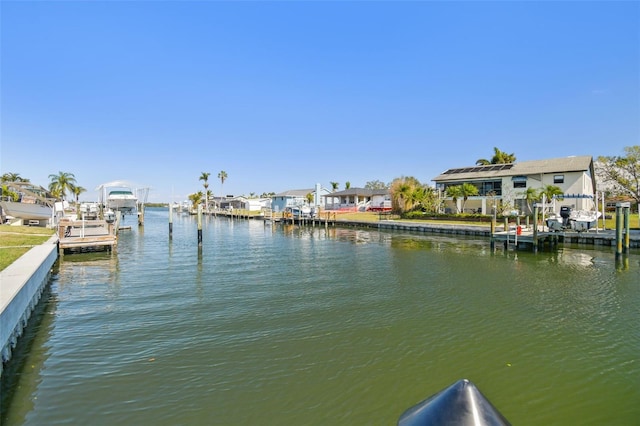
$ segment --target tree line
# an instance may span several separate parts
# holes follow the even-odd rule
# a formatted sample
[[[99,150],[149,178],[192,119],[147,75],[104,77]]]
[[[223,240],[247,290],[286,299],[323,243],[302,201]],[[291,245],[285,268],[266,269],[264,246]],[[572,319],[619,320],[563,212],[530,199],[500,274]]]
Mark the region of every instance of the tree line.
[[[606,188],[607,197],[624,197],[633,201],[636,205],[640,204],[640,146],[636,145],[623,148],[624,155],[616,156],[598,156],[595,165],[597,177]],[[391,195],[392,207],[395,212],[403,213],[418,210],[426,212],[439,212],[441,207],[441,200],[435,188],[421,182],[416,178],[402,176],[387,184],[378,180],[368,181],[364,187],[368,189],[389,189]],[[67,195],[73,195],[77,204],[80,195],[87,190],[76,183],[75,174],[61,171],[50,175],[48,189],[53,198],[66,200]],[[462,200],[461,211],[464,211],[464,206],[468,198],[479,194],[479,189],[473,184],[465,183],[447,187],[445,195],[453,200],[456,205],[458,200]],[[562,193],[558,186],[548,185],[541,189],[528,188],[520,194],[526,201],[529,208],[544,195],[549,199]],[[204,190],[189,195],[190,200],[195,206],[213,198],[213,194],[209,187],[209,178],[212,173],[202,172],[199,178],[203,183]],[[475,165],[506,164],[516,162],[516,157],[495,147],[491,159],[478,159]],[[30,182],[17,173],[9,172],[0,176],[3,196],[13,196],[5,184],[9,182]],[[228,177],[228,173],[223,170],[216,175],[220,180],[222,193],[224,184]],[[330,182],[334,193],[338,190],[339,182]],[[274,193],[262,193],[261,197],[271,197]],[[345,189],[349,189],[352,185],[348,180],[345,184]]]

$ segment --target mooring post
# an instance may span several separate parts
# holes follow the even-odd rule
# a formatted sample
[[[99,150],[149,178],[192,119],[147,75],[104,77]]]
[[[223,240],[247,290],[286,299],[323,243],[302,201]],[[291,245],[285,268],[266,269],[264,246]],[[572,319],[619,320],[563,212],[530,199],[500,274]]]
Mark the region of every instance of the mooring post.
[[[490,233],[490,246],[491,250],[494,250],[495,246],[495,233],[496,223],[495,218],[492,218],[491,220]]]
[[[202,245],[202,205],[198,205],[197,212],[197,235],[198,247],[200,248]]]
[[[119,235],[118,234],[120,228],[121,218],[122,214],[120,210],[116,210],[116,220],[115,231],[115,235]]]
[[[144,224],[144,204],[141,204],[138,214],[138,224],[139,226],[143,226]]]
[[[622,248],[623,244],[622,237],[623,220],[622,215],[622,210],[621,203],[616,203],[615,213],[616,217],[616,229],[615,233],[616,237],[616,255],[622,254]]]
[[[620,204],[623,210],[624,235],[624,245],[623,250],[625,253],[629,253],[630,245],[630,202],[625,202]]]
[[[173,223],[173,209],[172,205],[169,205],[169,239],[172,239]]]
[[[509,226],[508,223],[508,217],[505,216],[504,219],[504,231],[508,231],[509,228],[507,227]]]
[[[537,253],[538,249],[538,225],[537,227],[538,221],[538,205],[534,206],[533,217],[533,235],[532,239],[533,249],[534,253]],[[527,215],[527,219],[529,218]]]

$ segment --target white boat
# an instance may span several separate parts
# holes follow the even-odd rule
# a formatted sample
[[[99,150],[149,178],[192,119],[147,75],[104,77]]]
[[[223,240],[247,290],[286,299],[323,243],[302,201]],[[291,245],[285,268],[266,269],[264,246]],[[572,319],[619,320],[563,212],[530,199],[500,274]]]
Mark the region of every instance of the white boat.
[[[114,210],[118,210],[128,213],[136,209],[137,203],[137,199],[133,193],[131,189],[115,189],[108,192],[106,207]]]
[[[597,220],[601,217],[601,213],[597,211],[578,210],[574,210],[566,206],[560,208],[560,213],[551,215],[546,221],[548,227],[550,231],[561,231],[570,230],[578,232],[588,231],[590,229],[597,227]]]
[[[114,211],[120,211],[124,214],[132,213],[137,211],[138,200],[130,184],[124,181],[115,181],[100,185],[97,189],[100,191],[100,200],[106,209],[110,209]]]
[[[26,182],[7,182],[2,184],[3,191],[0,201],[0,206],[2,209],[2,215],[27,220],[43,220],[52,219],[55,200],[50,195],[45,188]]]
[[[89,220],[93,219],[97,219],[99,214],[99,207],[98,203],[90,202],[85,202],[80,204],[80,213],[82,218]]]

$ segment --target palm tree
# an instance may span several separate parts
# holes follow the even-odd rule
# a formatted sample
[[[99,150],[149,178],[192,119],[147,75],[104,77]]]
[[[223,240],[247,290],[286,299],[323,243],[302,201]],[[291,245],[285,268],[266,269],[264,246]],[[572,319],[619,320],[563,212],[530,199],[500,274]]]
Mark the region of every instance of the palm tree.
[[[447,187],[445,192],[447,197],[448,197],[452,198],[453,202],[456,207],[456,213],[460,213],[457,202],[458,199],[463,196],[462,193],[462,186],[460,185],[453,185],[455,186],[451,186]]]
[[[526,191],[522,193],[527,204],[528,209],[531,214],[533,211],[532,207],[532,203],[536,201],[540,198],[541,194],[539,190],[532,187],[528,187]]]
[[[477,196],[479,192],[478,188],[474,185],[470,183],[466,182],[467,183],[463,183],[460,187],[460,194],[463,198],[462,208],[462,212],[464,212],[464,209],[466,202],[470,196]]]
[[[204,181],[203,186],[205,190],[206,198],[205,208],[209,209],[208,208],[210,191],[208,191],[209,184],[208,183],[208,179],[211,173],[205,172],[201,172],[201,176],[198,179]]]
[[[414,177],[404,177],[394,179],[391,184],[389,189],[391,196],[393,209],[398,212],[403,212],[415,206],[416,194],[413,194],[416,189],[422,187],[422,184]]]
[[[423,186],[418,186],[413,188],[413,190],[410,195],[409,200],[411,207],[409,208],[413,209],[417,206],[425,207],[424,206],[428,197],[429,192],[427,187]]]
[[[0,177],[0,181],[3,182],[29,182],[29,179],[24,178],[20,177],[19,173],[8,172],[4,174]]]
[[[540,196],[545,195],[545,196],[548,201],[552,200],[554,196],[558,199],[562,199],[563,192],[560,187],[553,185],[546,185],[542,190],[540,193]]]
[[[494,164],[506,164],[515,162],[516,160],[515,154],[507,154],[507,153],[500,150],[496,147],[494,147],[494,155],[492,158],[491,163]]]
[[[197,206],[201,204],[203,199],[204,195],[202,191],[197,192],[189,195],[188,198],[190,200],[192,204],[192,208],[197,208]]]
[[[345,181],[345,190],[350,189],[351,184],[348,180],[346,183]]]
[[[213,193],[211,190],[207,190],[205,194],[206,196],[206,207],[208,210],[209,206],[209,202],[213,197]],[[215,205],[214,206],[215,208]]]
[[[339,184],[338,182],[330,182],[330,183],[332,187],[332,192],[336,192],[338,190]]]
[[[52,174],[48,176],[51,180],[49,186],[49,190],[53,193],[58,193],[62,200],[65,200],[67,191],[73,191],[76,181],[74,174],[60,171],[58,175]]]
[[[314,200],[314,194],[311,192],[310,192],[306,194],[306,199],[309,205],[311,206]]]
[[[476,165],[480,165],[480,166],[484,165],[495,164],[506,164],[515,162],[516,160],[515,154],[508,154],[502,151],[496,147],[494,147],[494,155],[490,161],[486,159],[482,158],[476,161]]]
[[[75,200],[76,204],[79,204],[79,196],[81,193],[86,192],[86,189],[80,186],[74,186],[72,189],[72,191],[75,196]]]
[[[227,172],[223,171],[220,171],[217,176],[221,181],[221,195],[225,193],[224,192],[222,189],[224,183],[228,176]]]
[[[17,201],[19,200],[19,194],[16,192],[12,190],[6,185],[2,185],[1,188],[0,194],[1,194],[3,199]]]
[[[407,211],[413,191],[414,187],[406,182],[402,182],[397,186],[395,191],[393,192],[392,199],[396,198],[395,199],[395,204],[401,212]]]

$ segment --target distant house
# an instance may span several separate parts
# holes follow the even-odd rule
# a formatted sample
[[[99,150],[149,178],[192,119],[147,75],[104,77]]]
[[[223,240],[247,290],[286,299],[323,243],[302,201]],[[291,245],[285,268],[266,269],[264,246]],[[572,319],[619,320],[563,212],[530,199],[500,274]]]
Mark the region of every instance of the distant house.
[[[473,184],[478,190],[478,196],[469,197],[464,208],[466,213],[477,213],[490,214],[494,205],[510,206],[521,212],[528,213],[526,193],[529,188],[541,190],[548,185],[558,186],[564,194],[562,200],[557,200],[557,208],[562,205],[567,205],[579,210],[592,210],[596,204],[594,198],[596,185],[593,160],[591,156],[573,156],[570,157],[531,161],[525,161],[507,164],[496,164],[448,169],[433,179],[438,190],[444,196],[448,187],[465,183]],[[463,200],[457,198],[456,203],[450,198],[445,198],[445,211],[454,213],[461,210]]]
[[[365,211],[369,210],[376,211],[387,211],[391,210],[391,198],[390,191],[387,189],[348,188],[342,191],[330,193],[330,196],[326,197],[325,210],[354,211]]]
[[[290,190],[276,194],[271,197],[271,209],[277,212],[281,212],[288,208],[307,206],[313,208],[319,209],[319,207],[325,204],[325,197],[330,194],[330,191],[319,184],[316,184],[315,188],[307,189],[298,189]],[[312,194],[313,200],[309,203],[308,194]]]
[[[238,196],[229,198],[223,197],[218,200],[219,205],[221,209],[231,209],[240,210],[259,211],[265,208],[270,208],[271,198],[249,198],[242,196]]]

